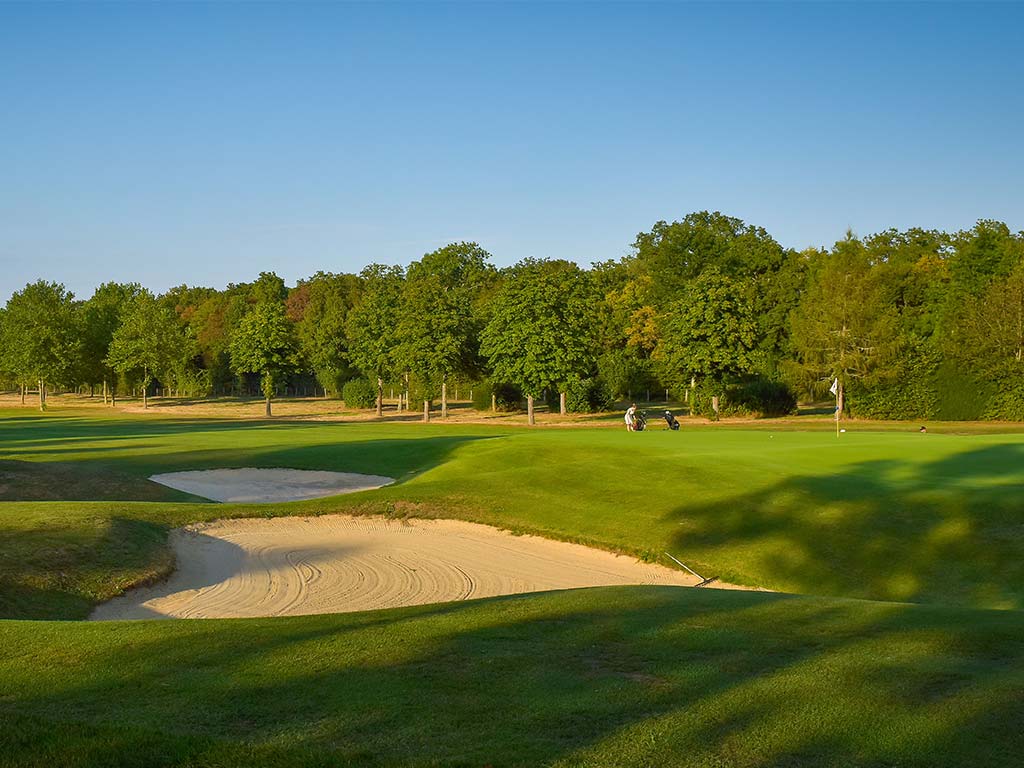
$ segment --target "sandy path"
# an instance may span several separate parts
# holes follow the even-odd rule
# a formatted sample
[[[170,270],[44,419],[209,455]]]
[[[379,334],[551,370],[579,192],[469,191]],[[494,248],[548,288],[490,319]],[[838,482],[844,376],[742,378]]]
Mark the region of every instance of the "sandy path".
[[[178,472],[152,475],[149,479],[160,484],[201,497],[221,502],[248,503],[270,503],[312,499],[379,488],[394,482],[393,477],[341,472],[300,470],[280,468],[242,468]]]
[[[358,611],[518,593],[589,586],[631,584],[694,585],[698,580],[680,571],[585,547],[531,536],[517,536],[487,526],[448,520],[395,520],[341,516],[230,520],[191,526],[171,533],[178,569],[165,584],[132,591],[98,607],[90,618],[98,620],[175,617],[253,617]]]

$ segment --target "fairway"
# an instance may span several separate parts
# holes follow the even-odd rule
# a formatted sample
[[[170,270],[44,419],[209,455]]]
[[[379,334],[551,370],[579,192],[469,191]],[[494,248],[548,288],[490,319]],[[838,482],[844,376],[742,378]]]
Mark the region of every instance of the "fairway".
[[[12,410],[0,413],[0,616],[0,751],[12,765],[94,765],[98,754],[135,754],[122,765],[460,765],[963,765],[1011,765],[1020,747],[1023,575],[1021,542],[1024,436],[1011,433],[857,429],[844,434],[761,424],[628,433],[617,428],[521,428],[486,425],[276,421],[114,415],[56,409],[43,417]],[[610,587],[332,616],[91,625],[47,619],[84,619],[98,605],[134,585],[159,585],[175,571],[169,536],[184,526],[241,518],[309,518],[327,514],[366,516],[396,527],[413,518],[462,520],[607,550],[671,567],[670,553],[704,576],[788,594],[762,594],[655,587]],[[285,504],[216,503],[151,482],[153,474],[243,467],[360,473],[395,478],[393,486]],[[436,731],[439,711],[451,727]]]

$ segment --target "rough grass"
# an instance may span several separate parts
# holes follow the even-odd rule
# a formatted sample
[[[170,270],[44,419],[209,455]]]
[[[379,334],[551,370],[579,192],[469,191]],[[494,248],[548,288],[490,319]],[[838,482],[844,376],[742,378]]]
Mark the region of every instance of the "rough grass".
[[[1024,745],[1024,618],[1021,614],[747,593],[640,587],[583,590],[358,614],[274,619],[108,623],[0,622],[0,765],[48,766],[337,766],[912,766],[1017,765]]]

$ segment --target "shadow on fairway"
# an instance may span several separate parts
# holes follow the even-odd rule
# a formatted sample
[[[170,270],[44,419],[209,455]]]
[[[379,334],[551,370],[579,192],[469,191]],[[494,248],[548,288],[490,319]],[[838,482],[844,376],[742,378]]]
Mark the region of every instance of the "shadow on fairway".
[[[772,581],[758,585],[785,591],[853,596],[871,599],[936,602],[1016,609],[1024,605],[1024,560],[1021,556],[1024,531],[1024,485],[1021,481],[1024,445],[992,445],[925,464],[896,460],[860,462],[841,474],[790,477],[770,487],[707,506],[683,505],[670,514],[679,532],[672,542],[673,551],[706,569],[713,562],[741,562],[735,569],[714,574],[722,578],[750,582],[748,573],[770,574]]]
[[[158,473],[226,468],[281,468],[364,473],[392,477],[401,482],[445,462],[451,453],[463,444],[478,440],[499,439],[495,436],[438,436],[398,439],[327,442],[321,434],[313,444],[290,447],[242,444],[238,447],[203,448],[200,439],[194,448],[159,451],[133,440],[120,447],[58,448],[31,448],[17,452],[38,455],[81,453],[81,457],[52,462],[21,461],[0,459],[0,501],[133,501],[204,502],[209,501],[151,482],[147,477]],[[100,453],[103,458],[91,458],[92,453]]]
[[[43,670],[0,701],[8,725],[0,736],[0,749],[17,764],[30,764],[58,743],[69,765],[97,765],[104,754],[132,754],[140,765],[216,765],[594,766],[1013,765],[1024,744],[1019,723],[1024,716],[1022,618],[1014,613],[967,612],[666,588],[617,588],[496,599],[382,613],[235,622],[195,621],[78,626],[60,636],[50,635],[20,649],[24,664]],[[80,672],[70,676],[46,663],[56,653]]]
[[[173,568],[173,554],[166,545],[170,526],[162,523],[123,517],[89,519],[86,526],[75,520],[73,524],[56,516],[53,520],[42,518],[34,525],[4,530],[0,536],[0,619],[67,619],[86,618],[95,602],[112,597],[125,582],[144,584],[167,576]]]

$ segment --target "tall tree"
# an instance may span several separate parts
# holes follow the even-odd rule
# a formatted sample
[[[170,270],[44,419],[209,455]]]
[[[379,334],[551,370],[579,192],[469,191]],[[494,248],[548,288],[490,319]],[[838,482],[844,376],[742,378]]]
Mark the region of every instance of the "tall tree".
[[[231,339],[230,346],[232,368],[239,374],[255,373],[260,375],[262,391],[265,397],[265,416],[271,417],[271,400],[280,381],[294,366],[297,344],[292,323],[286,318],[283,301],[264,301],[256,304],[240,322]]]
[[[427,255],[410,265],[404,285],[398,333],[401,341],[397,350],[398,364],[415,374],[424,387],[424,419],[429,420],[431,400],[440,392],[442,404],[442,417],[447,416],[447,383],[455,375],[472,376],[480,370],[478,337],[482,321],[482,300],[495,278],[495,271],[489,262],[491,255],[475,243],[453,243]]]
[[[359,297],[361,281],[356,275],[318,272],[308,280],[300,282],[288,295],[286,303],[286,316],[295,324],[300,353],[305,363],[312,371],[325,392],[339,393],[343,384],[353,373],[346,332],[346,324],[349,313]]]
[[[820,257],[813,266],[809,285],[792,317],[792,339],[799,369],[808,382],[837,382],[838,413],[841,418],[845,410],[845,393],[851,381],[858,380],[868,385],[885,373],[884,363],[891,358],[898,345],[898,314],[889,301],[878,278],[881,273],[872,270],[868,254],[862,242],[849,232],[847,238],[837,243],[831,253]]]
[[[753,354],[757,341],[757,322],[749,296],[749,285],[725,276],[715,267],[709,267],[683,289],[680,297],[670,305],[662,317],[659,343],[654,355],[665,382],[680,388],[693,377],[709,382],[714,388],[713,405],[716,419],[719,411],[718,400],[727,378],[749,371],[753,368]]]
[[[534,399],[546,389],[556,387],[564,390],[564,385],[572,376],[586,376],[594,366],[595,339],[597,326],[592,293],[587,283],[586,275],[574,264],[564,261],[523,260],[512,269],[494,299],[492,316],[481,335],[481,353],[486,356],[495,379],[516,385],[527,395],[529,424],[534,425]]]
[[[121,321],[112,338],[105,363],[123,375],[138,374],[142,387],[144,408],[148,408],[148,390],[156,376],[163,375],[182,359],[190,356],[194,342],[184,333],[177,316],[169,305],[158,300],[147,290],[143,289],[130,299],[121,315]]]
[[[400,267],[375,264],[365,268],[361,274],[364,286],[359,303],[349,313],[347,324],[350,356],[353,363],[363,374],[376,380],[377,387],[376,410],[377,416],[383,416],[383,384],[385,379],[395,374],[395,355],[398,337],[397,330],[404,276],[404,271]]]
[[[26,382],[36,382],[39,388],[39,409],[45,411],[47,383],[66,383],[78,358],[80,343],[74,309],[73,296],[60,284],[40,280],[13,294],[7,303],[5,317],[8,366],[25,387]]]
[[[102,384],[104,404],[110,394],[112,403],[115,395],[113,385],[116,373],[107,360],[114,335],[120,325],[122,312],[128,304],[142,289],[138,284],[123,284],[108,282],[98,287],[91,298],[82,304],[79,309],[82,338],[82,360],[81,375],[85,384]]]

